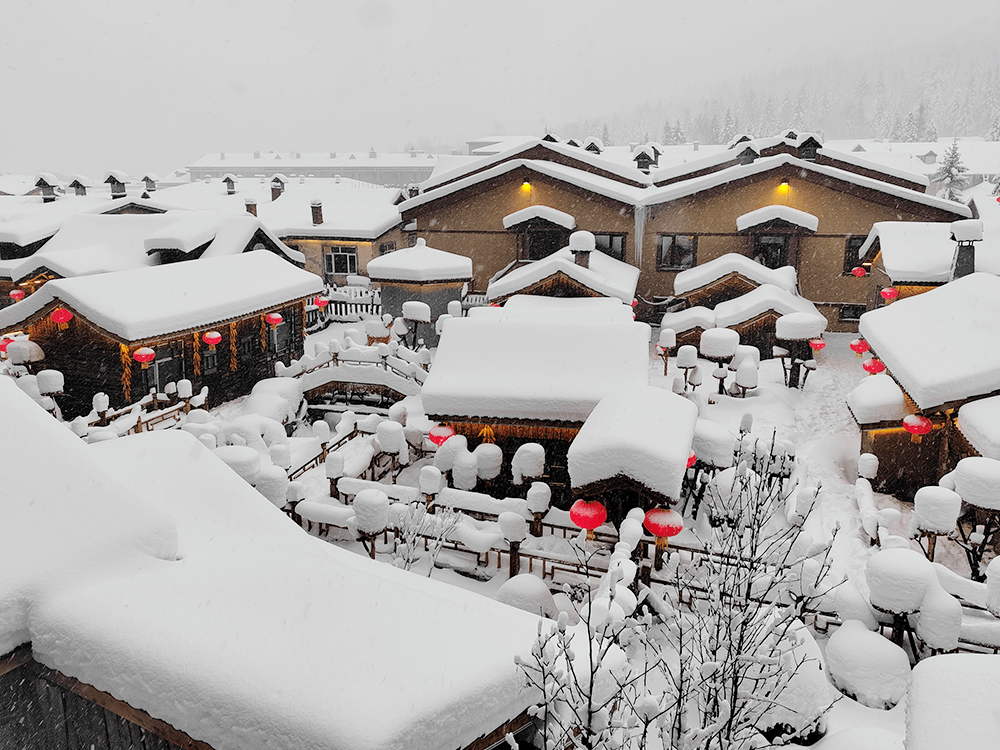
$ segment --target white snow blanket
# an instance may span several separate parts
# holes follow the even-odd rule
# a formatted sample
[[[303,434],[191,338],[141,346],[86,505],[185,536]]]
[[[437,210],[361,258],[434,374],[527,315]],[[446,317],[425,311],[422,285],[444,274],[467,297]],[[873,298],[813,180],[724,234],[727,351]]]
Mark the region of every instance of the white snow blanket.
[[[957,243],[952,239],[950,222],[875,222],[865,242],[859,250],[859,257],[865,257],[877,239],[885,272],[893,283],[910,282],[945,282],[950,280]]]
[[[558,320],[600,322],[620,322],[627,323],[633,321],[633,311],[630,305],[617,298],[607,297],[594,297],[562,298],[528,295],[515,295],[506,300],[502,307],[482,306],[469,309],[467,317],[503,319]]]
[[[472,259],[467,257],[429,247],[423,238],[419,238],[414,246],[400,249],[369,261],[366,266],[369,277],[374,281],[393,281],[416,282],[455,280],[471,280],[473,275]]]
[[[944,654],[920,661],[913,669],[911,685],[908,693],[906,717],[906,750],[976,750],[995,746],[997,737],[1000,733],[1000,713],[996,712],[995,700],[1000,688],[1000,659],[995,655],[963,654]]]
[[[600,323],[454,318],[446,320],[434,364],[420,394],[426,415],[446,416],[572,421],[583,422],[602,398],[614,392],[632,390],[648,385],[649,326],[641,323]]]
[[[891,377],[884,373],[864,377],[854,389],[848,394],[847,401],[849,409],[859,424],[869,424],[886,421],[901,421],[908,413],[905,403],[903,392]]]
[[[516,268],[499,278],[490,282],[487,289],[487,298],[492,300],[513,295],[547,278],[561,273],[591,290],[608,297],[617,297],[627,304],[633,301],[640,271],[637,267],[617,260],[595,249],[589,253],[589,268],[576,263],[570,249],[566,247],[544,258]]]
[[[736,218],[737,231],[741,232],[764,223],[776,220],[780,220],[806,229],[812,232],[818,231],[819,218],[814,215],[785,205],[770,205],[748,212]]]
[[[964,405],[959,409],[957,421],[958,428],[970,443],[982,456],[1000,460],[1000,397],[991,397],[970,402]]]
[[[738,253],[727,253],[715,259],[681,272],[674,279],[674,294],[684,295],[732,273],[736,273],[759,284],[771,284],[788,292],[794,292],[797,281],[795,270],[791,265],[780,268],[769,268],[752,259]]]
[[[0,652],[30,641],[36,660],[104,691],[218,748],[257,750],[276,747],[348,750],[461,747],[519,713],[535,699],[521,690],[523,676],[512,659],[527,652],[535,638],[535,617],[484,598],[321,543],[302,532],[263,496],[233,474],[194,438],[180,430],[87,446],[7,382],[0,382],[3,413],[17,418],[18,430],[0,433],[0,452],[34,477],[31,497],[7,494],[0,499],[6,542],[0,549]]]
[[[0,329],[15,328],[55,300],[93,323],[128,342],[209,325],[276,306],[323,291],[323,280],[264,249],[236,255],[201,259],[192,263],[179,263],[50,281],[29,297],[0,311]]]
[[[860,332],[884,363],[894,378],[922,410],[946,403],[989,393],[1000,388],[1000,277],[989,274],[975,273],[919,295],[903,299],[863,315],[859,325]]]
[[[503,228],[507,229],[532,219],[540,218],[569,230],[576,229],[576,220],[572,215],[545,205],[534,205],[514,212],[503,217]]]
[[[750,320],[769,311],[773,311],[781,315],[799,312],[807,312],[822,317],[813,303],[773,284],[767,283],[739,297],[719,303],[715,308],[716,326],[721,327],[731,327]]]
[[[631,478],[658,494],[678,500],[699,414],[697,406],[688,399],[660,388],[647,386],[625,390],[606,397],[596,406],[571,444],[568,453],[568,466],[572,487],[578,488],[622,475]]]
[[[716,316],[714,310],[701,306],[696,306],[676,312],[666,313],[661,318],[661,328],[670,328],[678,334],[695,328],[706,330],[716,327]]]

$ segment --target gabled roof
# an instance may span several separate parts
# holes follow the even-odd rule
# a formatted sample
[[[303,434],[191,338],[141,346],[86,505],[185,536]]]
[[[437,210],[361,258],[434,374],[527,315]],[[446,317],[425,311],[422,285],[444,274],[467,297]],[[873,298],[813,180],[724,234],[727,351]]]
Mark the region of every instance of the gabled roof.
[[[741,232],[759,225],[777,220],[806,229],[811,232],[817,232],[819,221],[818,217],[803,211],[784,205],[769,205],[749,212],[736,218],[737,231]]]
[[[576,229],[576,219],[568,213],[543,205],[534,205],[514,212],[503,217],[503,227],[508,229],[533,219],[542,219],[570,230]]]
[[[717,258],[677,274],[674,280],[674,293],[682,296],[735,272],[747,279],[758,284],[770,284],[790,292],[796,291],[797,275],[794,267],[788,266],[777,269],[771,269],[745,256],[734,253],[727,253]]]
[[[375,281],[407,281],[418,282],[452,280],[459,281],[472,281],[473,269],[471,258],[428,247],[424,239],[418,238],[414,247],[402,248],[368,261],[366,269],[369,277]]]
[[[764,284],[744,295],[717,304],[714,311],[717,327],[731,327],[748,321],[771,310],[779,315],[801,312],[811,313],[822,318],[823,317],[811,301],[770,284]]]
[[[22,326],[52,304],[62,305],[124,341],[137,341],[222,322],[322,292],[324,287],[320,278],[267,251],[252,251],[236,255],[203,259],[190,263],[179,263],[49,281],[29,297],[0,311],[0,329],[8,330]]]

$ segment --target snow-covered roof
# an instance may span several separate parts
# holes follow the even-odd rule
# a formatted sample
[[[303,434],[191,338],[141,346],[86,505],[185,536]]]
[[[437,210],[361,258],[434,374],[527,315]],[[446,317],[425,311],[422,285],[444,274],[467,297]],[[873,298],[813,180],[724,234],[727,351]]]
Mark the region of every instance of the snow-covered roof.
[[[746,278],[759,284],[770,284],[793,293],[797,284],[797,276],[794,267],[788,266],[776,269],[771,269],[745,256],[735,253],[727,253],[717,258],[677,274],[674,280],[674,294],[684,295],[735,272]]]
[[[442,280],[472,280],[472,260],[467,257],[429,247],[423,238],[418,238],[415,246],[400,249],[368,261],[367,270],[369,277],[376,281],[409,281],[420,282]]]
[[[813,232],[818,230],[819,218],[804,211],[784,205],[770,205],[748,212],[736,218],[737,231],[741,232],[750,228],[770,221],[779,220],[801,227]]]
[[[4,174],[0,176],[0,194],[4,194],[14,196],[20,196],[32,191],[35,187],[36,176],[23,175]]]
[[[995,707],[995,697],[1000,690],[1000,661],[992,654],[945,654],[920,661],[913,669],[906,704],[906,750],[939,750],[946,747],[955,750],[974,750],[992,745],[1000,732],[1000,716]]]
[[[848,395],[847,402],[850,410],[859,424],[869,424],[887,421],[901,421],[908,413],[905,404],[903,392],[891,377],[883,372],[862,378],[859,383]]]
[[[634,315],[632,307],[615,297],[593,297],[563,298],[528,295],[514,295],[506,300],[502,306],[483,306],[470,308],[466,316],[474,318],[511,319],[558,321],[619,322],[627,323],[632,321]]]
[[[660,388],[646,386],[620,391],[607,396],[598,403],[571,444],[568,453],[568,469],[572,486],[578,488],[623,475],[668,498],[679,499],[698,416],[697,406],[690,400]]]
[[[954,401],[987,394],[1000,388],[1000,277],[976,272],[919,295],[897,300],[890,305],[865,313],[860,319],[859,330],[896,380],[922,410]]]
[[[958,411],[957,424],[959,429],[973,447],[984,457],[1000,460],[1000,397],[990,397],[965,403]]]
[[[0,222],[0,241],[18,245],[22,247],[53,236],[59,229],[64,217],[41,213],[23,217],[9,222]]]
[[[588,288],[605,296],[617,298],[631,305],[640,272],[636,267],[613,258],[595,249],[591,242],[588,267],[577,264],[571,249],[573,238],[570,245],[540,260],[523,265],[490,282],[487,289],[487,298],[492,300],[509,296],[522,291],[549,277],[561,273]],[[592,242],[594,236],[589,233],[575,233],[573,237],[579,234],[588,234]]]
[[[940,169],[942,156],[954,141],[950,136],[929,142],[894,142],[874,140],[829,141],[825,147],[836,151],[836,159],[845,152],[868,163],[873,163],[888,172],[888,169],[928,176]],[[1000,157],[1000,142],[990,142],[981,137],[960,137],[957,142],[962,161],[971,174],[991,175],[996,173]],[[932,151],[938,155],[937,161],[927,164],[918,158]],[[865,150],[860,158],[851,151],[860,144]]]
[[[927,175],[918,170],[907,168],[911,162],[906,160],[895,163],[889,160],[872,159],[860,156],[848,149],[840,150],[827,146],[817,150],[817,154],[835,160],[861,168],[879,172],[895,178],[908,181],[926,187],[930,184]]]
[[[731,327],[750,320],[768,311],[773,311],[781,315],[798,312],[813,313],[818,316],[823,317],[812,302],[771,284],[765,284],[739,297],[719,303],[715,308],[716,326],[721,327]]]
[[[503,217],[503,227],[507,229],[532,219],[540,218],[567,229],[572,230],[576,228],[576,219],[568,213],[543,205],[534,205],[514,212]]]
[[[661,320],[661,328],[669,328],[678,333],[684,332],[697,327],[706,330],[716,327],[716,316],[714,310],[701,306],[695,306],[680,311],[664,313]]]
[[[88,446],[44,412],[7,379],[1,379],[0,409],[19,426],[0,435],[0,454],[32,477],[32,494],[6,493],[0,501],[7,540],[0,548],[0,653],[30,641],[33,655],[39,662],[108,693],[212,746],[255,750],[291,746],[308,750],[428,750],[464,746],[518,714],[534,700],[513,660],[534,642],[536,617],[470,592],[344,551],[306,535],[193,437],[178,430]]]
[[[878,239],[884,271],[893,283],[910,282],[944,282],[951,278],[956,247],[955,241],[951,239],[951,224],[946,222],[879,222],[874,224],[865,242],[859,250],[859,257],[865,257]]]
[[[421,393],[422,402],[427,415],[583,422],[602,398],[614,392],[631,390],[648,384],[649,326],[641,323],[606,323],[474,318],[453,318],[445,321],[434,364]]]
[[[54,237],[35,253],[27,258],[0,261],[0,277],[18,281],[31,275],[43,267],[64,278],[117,271],[154,265],[157,261],[148,254],[173,247],[186,253],[209,242],[201,258],[215,257],[243,252],[255,234],[262,231],[290,261],[304,263],[302,254],[285,246],[255,217],[248,215],[225,215],[212,212],[169,212],[155,215],[127,215],[81,214],[64,219]]]
[[[265,250],[257,250],[234,255],[200,259],[195,262],[186,262],[50,281],[24,300],[0,310],[0,330],[19,326],[55,300],[125,341],[135,341],[219,322],[269,308],[323,291],[322,279]]]
[[[127,173],[121,170],[112,169],[105,172],[105,176],[102,182],[109,183],[107,182],[116,181],[125,184],[129,183],[130,179]]]

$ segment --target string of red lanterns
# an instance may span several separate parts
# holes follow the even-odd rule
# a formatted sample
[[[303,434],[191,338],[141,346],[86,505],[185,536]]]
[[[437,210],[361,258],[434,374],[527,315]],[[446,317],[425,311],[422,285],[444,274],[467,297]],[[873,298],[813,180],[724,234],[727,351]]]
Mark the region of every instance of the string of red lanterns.
[[[570,507],[570,519],[578,527],[587,531],[587,540],[594,540],[594,530],[606,522],[607,512],[603,504],[598,501],[591,501],[579,499]]]

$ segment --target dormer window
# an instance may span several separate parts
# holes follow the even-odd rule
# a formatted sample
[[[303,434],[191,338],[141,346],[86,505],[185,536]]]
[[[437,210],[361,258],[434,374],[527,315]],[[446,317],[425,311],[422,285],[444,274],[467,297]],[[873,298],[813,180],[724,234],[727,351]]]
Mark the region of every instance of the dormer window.
[[[821,144],[814,138],[808,137],[799,147],[800,156],[803,160],[816,161],[818,149]]]
[[[737,160],[740,165],[748,165],[754,163],[759,158],[759,154],[754,149],[747,147],[737,155]]]

